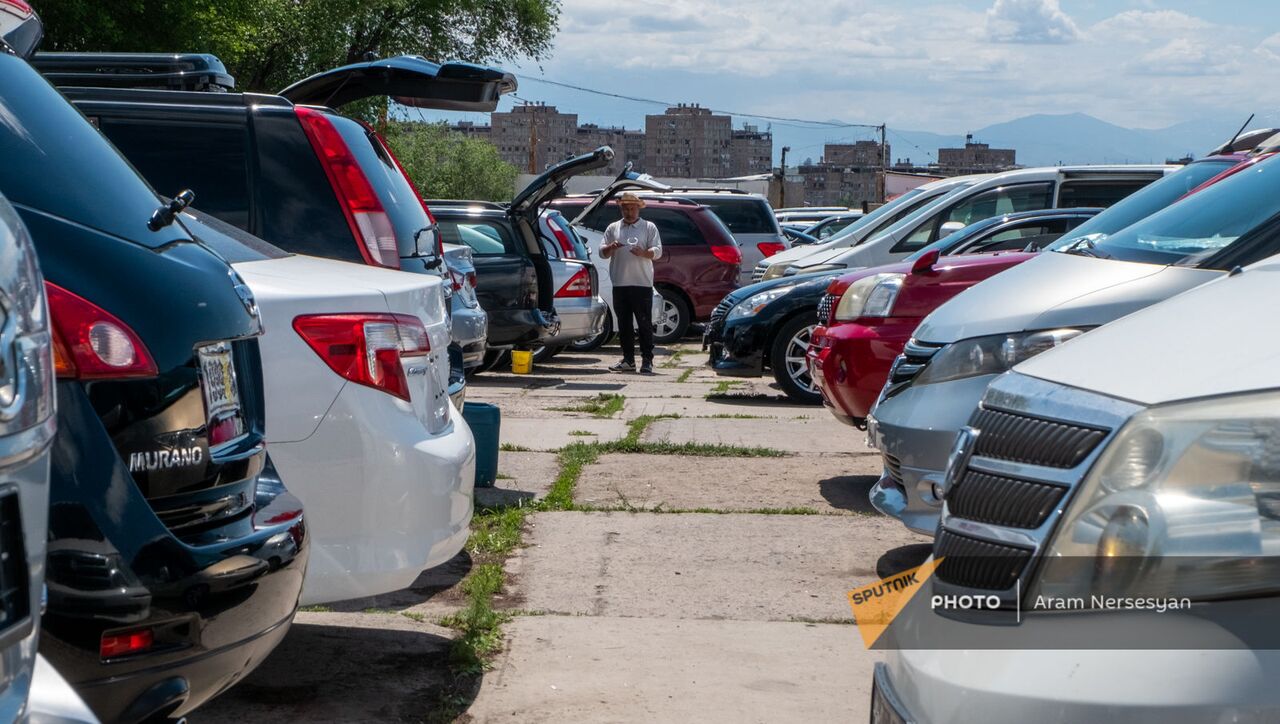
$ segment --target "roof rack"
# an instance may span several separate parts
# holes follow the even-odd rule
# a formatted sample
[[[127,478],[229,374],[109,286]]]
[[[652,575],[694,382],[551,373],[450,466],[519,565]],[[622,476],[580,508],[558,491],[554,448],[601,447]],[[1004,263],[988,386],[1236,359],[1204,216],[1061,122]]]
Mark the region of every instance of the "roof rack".
[[[658,192],[654,191],[649,193],[695,192],[702,193],[722,193],[748,195],[751,193],[742,189],[732,188],[708,187],[672,187],[668,192]]]
[[[235,81],[219,58],[211,54],[189,53],[70,53],[51,52],[35,54],[29,62],[55,86],[73,86],[158,89],[215,92],[229,92],[235,89]]]
[[[424,202],[430,207],[457,207],[462,206],[469,207],[476,206],[493,209],[504,210],[508,208],[507,204],[496,202],[480,200],[437,199],[425,199]]]

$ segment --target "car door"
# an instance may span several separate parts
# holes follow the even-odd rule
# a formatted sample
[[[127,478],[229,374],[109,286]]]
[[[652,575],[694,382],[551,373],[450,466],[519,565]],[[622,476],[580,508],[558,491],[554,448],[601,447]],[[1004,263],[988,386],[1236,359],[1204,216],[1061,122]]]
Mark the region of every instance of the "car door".
[[[542,320],[537,317],[539,288],[534,263],[520,250],[521,244],[509,220],[498,214],[478,214],[452,213],[442,210],[438,213],[437,220],[443,241],[447,244],[460,244],[471,248],[476,272],[476,298],[489,316],[489,346],[498,346],[531,343],[537,340]]]

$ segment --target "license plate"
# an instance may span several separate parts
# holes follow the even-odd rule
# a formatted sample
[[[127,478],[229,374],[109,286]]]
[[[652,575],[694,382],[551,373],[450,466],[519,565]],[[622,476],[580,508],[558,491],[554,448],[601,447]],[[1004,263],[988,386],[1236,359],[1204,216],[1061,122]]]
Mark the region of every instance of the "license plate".
[[[867,433],[866,444],[873,449],[879,450],[880,448],[878,424],[874,416],[869,415],[866,419],[866,427]]]
[[[243,422],[240,412],[240,400],[233,361],[231,345],[225,341],[199,348],[200,378],[207,413],[209,440],[209,445],[214,446],[239,436],[243,431]]]

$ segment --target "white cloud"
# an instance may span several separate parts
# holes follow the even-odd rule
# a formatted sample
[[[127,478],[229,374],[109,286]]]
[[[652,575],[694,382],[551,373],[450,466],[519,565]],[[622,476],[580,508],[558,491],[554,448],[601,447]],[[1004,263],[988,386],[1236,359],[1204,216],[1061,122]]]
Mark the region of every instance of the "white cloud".
[[[1225,46],[1213,40],[1191,37],[1177,37],[1158,47],[1142,54],[1137,60],[1126,65],[1126,70],[1138,73],[1153,75],[1195,77],[1232,75],[1240,72],[1244,66],[1240,59],[1241,50],[1234,46]]]
[[[986,12],[986,28],[989,39],[997,42],[1042,44],[1049,43],[1070,43],[1079,39],[1080,33],[1074,21],[1060,9],[1058,0],[995,0],[994,5]]]

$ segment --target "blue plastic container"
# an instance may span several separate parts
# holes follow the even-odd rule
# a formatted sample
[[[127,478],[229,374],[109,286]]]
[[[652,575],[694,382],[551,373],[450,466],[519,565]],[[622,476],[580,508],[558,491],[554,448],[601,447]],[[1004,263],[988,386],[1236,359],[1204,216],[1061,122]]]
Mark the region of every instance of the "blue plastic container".
[[[463,416],[473,433],[476,449],[475,487],[493,487],[497,478],[498,469],[501,410],[495,405],[468,401],[464,403]]]

